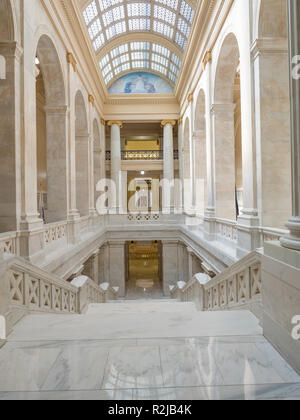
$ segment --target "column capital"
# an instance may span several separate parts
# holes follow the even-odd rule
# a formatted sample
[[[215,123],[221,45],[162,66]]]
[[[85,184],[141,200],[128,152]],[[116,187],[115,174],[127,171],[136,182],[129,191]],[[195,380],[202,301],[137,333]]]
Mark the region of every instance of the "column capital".
[[[105,119],[101,118],[101,121],[100,121],[103,126],[105,127],[106,126],[106,122]]]
[[[164,120],[161,122],[161,126],[164,127],[167,125],[172,125],[174,127],[176,124],[176,120]]]
[[[72,52],[67,52],[66,56],[67,60],[68,63],[72,65],[74,72],[77,72],[77,63],[74,56]]]
[[[95,105],[95,99],[92,94],[89,94],[88,97],[89,102],[91,103],[94,108]]]
[[[111,120],[107,122],[107,126],[110,127],[114,126],[112,125],[117,125],[121,128],[123,128],[123,124],[122,121],[115,120]]]
[[[212,53],[209,49],[205,54],[203,59],[202,61],[203,69],[204,71],[208,63],[212,61]]]

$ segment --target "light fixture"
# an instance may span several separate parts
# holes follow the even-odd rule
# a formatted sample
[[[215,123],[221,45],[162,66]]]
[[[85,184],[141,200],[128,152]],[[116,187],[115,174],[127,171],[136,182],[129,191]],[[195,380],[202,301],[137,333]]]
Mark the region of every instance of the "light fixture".
[[[145,171],[141,171],[141,175],[145,175]]]
[[[35,59],[35,64],[38,65],[40,64],[40,62],[37,56]]]

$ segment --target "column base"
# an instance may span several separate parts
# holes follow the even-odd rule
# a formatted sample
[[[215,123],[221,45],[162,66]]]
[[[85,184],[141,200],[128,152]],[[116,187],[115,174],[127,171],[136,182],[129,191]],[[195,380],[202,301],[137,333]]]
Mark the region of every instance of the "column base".
[[[237,242],[238,246],[237,251],[237,257],[241,258],[246,255],[246,254],[255,250],[261,246],[260,240],[259,225],[259,219],[257,215],[253,214],[248,214],[244,213],[238,217],[237,222],[237,236],[238,234]]]

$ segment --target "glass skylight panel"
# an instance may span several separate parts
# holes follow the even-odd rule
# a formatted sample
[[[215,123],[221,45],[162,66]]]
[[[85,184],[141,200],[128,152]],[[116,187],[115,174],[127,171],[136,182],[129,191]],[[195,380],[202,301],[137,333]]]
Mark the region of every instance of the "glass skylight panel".
[[[176,82],[176,77],[173,73],[169,72],[168,76],[170,80],[174,82],[175,84]]]
[[[172,39],[174,31],[173,28],[159,21],[154,20],[153,25],[153,31],[161,34],[167,37]]]
[[[132,60],[149,60],[149,58],[150,54],[147,52],[132,52],[131,54]]]
[[[90,25],[89,24],[98,14],[98,12],[95,1],[92,1],[86,8],[83,13],[84,18],[86,25]]]
[[[107,77],[105,79],[105,84],[107,85],[113,77],[113,73],[111,73],[113,72],[109,73]]]
[[[101,24],[99,18],[98,18],[88,29],[91,40],[92,40],[97,36],[102,29]]]
[[[100,64],[100,68],[102,69],[107,65],[109,61],[109,56],[107,55],[109,54],[105,55],[102,59],[99,64]]]
[[[176,44],[183,50],[185,49],[187,41],[186,38],[185,38],[178,32],[176,32],[175,39]]]
[[[151,4],[147,3],[133,3],[127,5],[128,15],[129,17],[142,16],[150,17],[151,15]]]
[[[97,54],[101,48],[115,37],[132,32],[148,32],[152,31],[163,37],[170,39],[178,49],[184,50],[186,47],[195,13],[188,0],[127,0],[90,0],[89,5],[83,9],[83,17],[94,49]],[[159,73],[167,77],[175,85],[181,66],[181,54],[172,53],[166,46],[146,41],[133,41],[118,46],[114,48],[99,59],[99,64],[106,84],[110,84],[115,77],[123,73],[127,73],[132,69],[145,69]]]
[[[178,20],[178,28],[186,38],[188,38],[190,31],[190,27],[186,22],[184,19],[180,18]]]
[[[103,11],[115,5],[123,2],[123,0],[99,0],[99,4],[100,4],[101,11]]]
[[[111,57],[113,58],[117,57],[117,56],[125,53],[128,52],[128,44],[124,44],[122,45],[118,47],[117,47],[110,52]]]
[[[151,23],[150,19],[143,18],[141,19],[129,19],[128,23],[129,25],[129,30],[132,31],[150,31]]]
[[[102,17],[104,24],[106,27],[113,23],[114,22],[116,22],[125,18],[124,6],[119,6],[103,14]]]
[[[160,6],[154,6],[154,18],[162,20],[168,23],[169,25],[174,26],[176,18],[176,14],[171,11],[170,10]]]
[[[177,77],[179,73],[179,69],[172,63],[170,63],[170,69]]]
[[[182,66],[181,65],[181,61],[177,55],[173,53],[172,54],[171,61],[178,67]]]
[[[163,4],[170,7],[170,8],[174,8],[172,9],[177,10],[178,4],[178,0],[156,0],[156,2]]]
[[[190,5],[183,0],[182,0],[181,4],[180,13],[190,24],[192,24],[195,12],[194,11]]]
[[[111,72],[112,69],[110,64],[108,64],[103,70],[103,72],[102,70],[104,76],[105,76],[110,72]]]
[[[132,64],[132,68],[142,68],[140,69],[144,68],[148,69],[149,67],[149,62],[145,61],[133,61]]]
[[[124,55],[118,57],[112,61],[114,67],[115,67],[128,61],[129,61],[129,56],[128,54],[124,54]]]
[[[150,43],[148,42],[132,42],[130,45],[130,47],[132,51],[141,50],[150,50]]]
[[[128,70],[130,70],[130,65],[131,64],[127,63],[125,64],[124,64],[115,69],[115,73],[116,75],[122,72],[124,72]]]
[[[158,44],[152,44],[152,51],[165,56],[168,58],[169,58],[171,53],[169,52],[171,51],[166,48]]]
[[[105,41],[103,33],[101,33],[93,42],[93,46],[95,51],[97,51],[103,44],[104,46]]]
[[[151,66],[152,70],[159,72],[165,75],[167,75],[167,69],[164,67],[156,63],[151,63]]]
[[[168,61],[169,63],[168,59],[165,58],[161,56],[156,54],[152,54],[152,60],[161,64],[167,67],[168,65]]]
[[[114,37],[126,32],[126,27],[125,20],[114,25],[109,27],[106,31],[106,35],[108,40],[112,39]]]

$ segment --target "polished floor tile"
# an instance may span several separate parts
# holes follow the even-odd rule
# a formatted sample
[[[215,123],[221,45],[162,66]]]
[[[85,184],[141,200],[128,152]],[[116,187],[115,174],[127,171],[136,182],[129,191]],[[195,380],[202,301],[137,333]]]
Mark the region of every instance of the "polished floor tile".
[[[102,387],[104,389],[117,389],[163,387],[163,380],[160,360],[159,347],[144,347],[140,346],[135,348],[121,347],[114,348],[110,350],[104,379]]]

